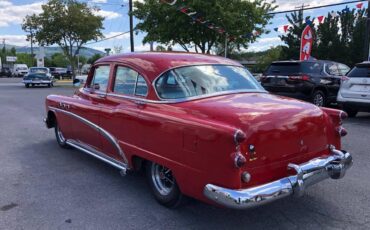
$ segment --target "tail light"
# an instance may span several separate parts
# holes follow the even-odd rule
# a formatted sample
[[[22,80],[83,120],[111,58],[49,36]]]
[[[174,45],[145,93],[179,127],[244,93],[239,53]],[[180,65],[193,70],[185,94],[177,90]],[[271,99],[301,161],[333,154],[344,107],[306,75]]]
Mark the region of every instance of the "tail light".
[[[341,126],[337,129],[338,131],[338,133],[340,137],[344,137],[345,136],[348,134],[347,130]]]
[[[234,135],[234,140],[237,145],[238,145],[244,141],[245,141],[246,137],[246,134],[242,131],[241,130],[237,130]]]
[[[292,80],[300,80],[307,81],[311,78],[307,75],[303,75],[299,76],[289,76],[289,79]]]
[[[235,167],[239,168],[243,167],[246,163],[247,161],[245,157],[239,152],[237,152],[235,156],[234,162],[235,166]]]
[[[349,81],[347,80],[351,79],[346,76],[342,76],[341,79],[342,82]]]

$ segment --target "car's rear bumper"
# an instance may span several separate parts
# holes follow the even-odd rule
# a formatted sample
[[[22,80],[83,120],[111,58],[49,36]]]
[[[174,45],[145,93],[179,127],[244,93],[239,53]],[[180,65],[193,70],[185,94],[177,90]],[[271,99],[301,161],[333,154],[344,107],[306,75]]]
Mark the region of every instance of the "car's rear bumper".
[[[331,155],[327,157],[322,157],[313,159],[305,163],[299,165],[293,164],[288,165],[288,169],[293,169],[296,171],[296,175],[287,177],[265,184],[247,189],[235,190],[221,187],[211,184],[207,184],[204,189],[204,195],[209,199],[218,204],[229,208],[244,209],[258,206],[289,196],[294,195],[299,196],[303,195],[305,188],[309,186],[317,183],[327,178],[338,179],[342,178],[345,174],[346,170],[352,166],[352,155],[346,152],[337,150],[331,146]]]
[[[370,111],[370,99],[362,98],[364,99],[358,98],[347,98],[343,97],[339,92],[337,99],[339,104],[344,105],[342,106],[347,106],[351,108],[357,109],[365,111]]]

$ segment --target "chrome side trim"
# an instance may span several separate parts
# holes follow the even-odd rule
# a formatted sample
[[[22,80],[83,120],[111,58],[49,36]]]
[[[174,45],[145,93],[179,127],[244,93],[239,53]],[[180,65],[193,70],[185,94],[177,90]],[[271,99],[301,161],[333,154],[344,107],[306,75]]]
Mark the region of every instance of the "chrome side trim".
[[[116,149],[119,154],[123,159],[124,162],[127,166],[128,162],[128,161],[123,151],[119,145],[118,140],[112,135],[110,133],[94,123],[74,113],[64,110],[55,107],[51,107],[50,105],[49,109],[55,112],[60,112],[70,116],[77,119],[90,127],[101,133]]]
[[[90,148],[89,148],[83,144],[73,140],[67,140],[66,143],[71,146],[83,152],[100,160],[120,170],[125,174],[128,169],[128,168],[127,164],[125,164],[114,159],[104,154]]]
[[[191,101],[219,96],[240,93],[268,93],[268,92],[252,90],[235,90],[231,91],[227,91],[199,96],[189,98],[179,99],[159,100],[153,100],[135,97],[123,95],[121,95],[113,93],[108,93],[107,95],[109,96],[126,99],[136,101],[142,101],[147,103],[158,104],[173,104]]]
[[[269,183],[246,189],[241,189],[237,190],[225,188],[211,184],[207,184],[204,188],[204,195],[206,197],[214,202],[226,207],[238,209],[244,209],[259,206],[291,195],[300,196],[304,194],[305,188],[328,178],[335,179],[341,179],[345,174],[346,170],[350,168],[353,162],[351,154],[346,152],[337,150],[332,146],[330,146],[331,155],[327,157],[321,157],[313,159],[305,163],[299,165],[293,164],[288,164],[288,169],[292,169],[296,171],[296,175],[285,177]]]

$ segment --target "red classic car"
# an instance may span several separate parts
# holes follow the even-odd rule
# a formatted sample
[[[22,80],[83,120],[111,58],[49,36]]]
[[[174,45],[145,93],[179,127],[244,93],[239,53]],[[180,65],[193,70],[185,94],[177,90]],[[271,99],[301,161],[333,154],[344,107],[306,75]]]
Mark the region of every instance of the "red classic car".
[[[320,108],[308,103],[284,97],[273,95],[266,92],[247,70],[237,62],[214,56],[178,53],[156,53],[136,53],[105,57],[97,61],[92,67],[84,86],[71,97],[54,95],[48,96],[46,100],[46,115],[45,121],[48,128],[54,128],[57,141],[61,147],[73,147],[97,158],[119,169],[124,175],[129,170],[137,170],[144,169],[154,196],[160,203],[168,207],[178,206],[186,195],[206,202],[239,209],[257,206],[291,195],[302,195],[307,187],[327,178],[338,179],[343,177],[346,171],[352,164],[352,157],[348,152],[341,150],[341,137],[347,133],[341,125],[347,114],[339,110]]]

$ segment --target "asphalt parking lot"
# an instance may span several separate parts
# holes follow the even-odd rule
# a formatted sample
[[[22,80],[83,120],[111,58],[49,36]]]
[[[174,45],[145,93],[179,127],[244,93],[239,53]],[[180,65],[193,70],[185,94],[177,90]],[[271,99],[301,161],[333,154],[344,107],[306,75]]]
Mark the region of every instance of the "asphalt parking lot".
[[[338,181],[328,180],[309,188],[304,198],[289,198],[256,209],[240,211],[218,208],[192,200],[187,205],[175,210],[169,210],[159,205],[152,197],[143,175],[137,174],[121,177],[117,170],[78,151],[61,149],[56,143],[53,130],[46,129],[42,121],[44,114],[44,98],[49,94],[58,94],[71,95],[75,89],[71,87],[39,88],[26,88],[20,83],[21,79],[0,79],[0,229],[370,229],[370,114],[362,113],[356,118],[348,119],[344,125],[349,133],[344,139],[343,148],[353,153],[354,165],[344,178]]]

